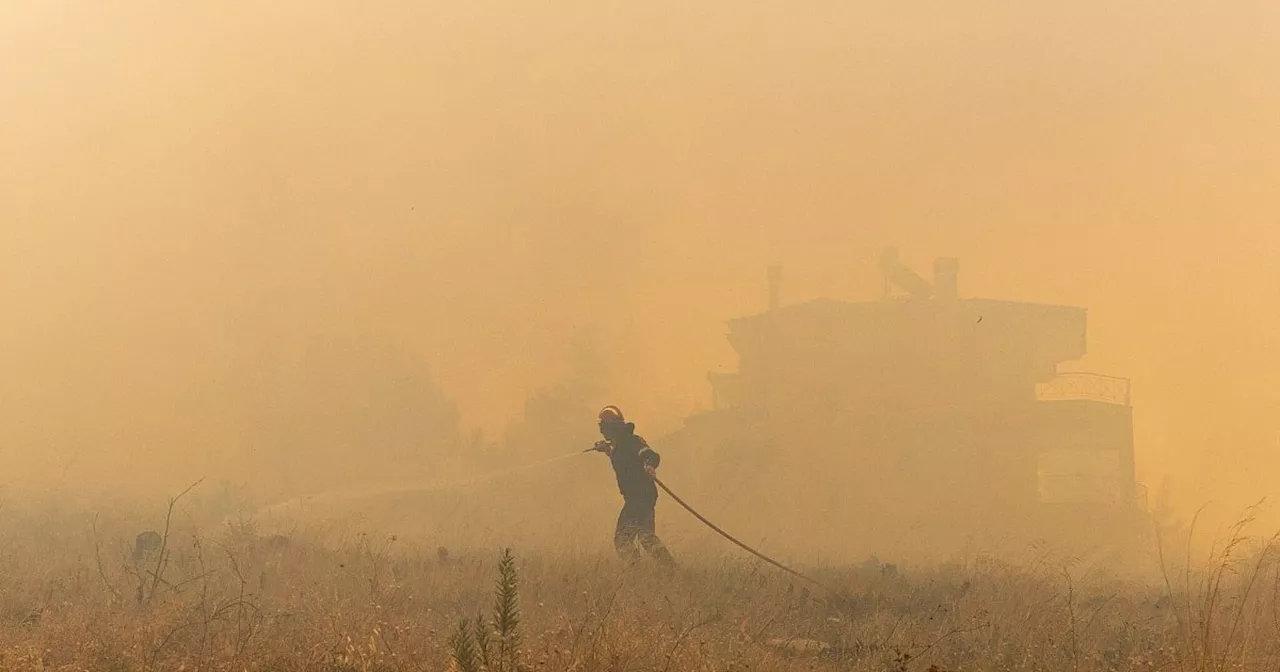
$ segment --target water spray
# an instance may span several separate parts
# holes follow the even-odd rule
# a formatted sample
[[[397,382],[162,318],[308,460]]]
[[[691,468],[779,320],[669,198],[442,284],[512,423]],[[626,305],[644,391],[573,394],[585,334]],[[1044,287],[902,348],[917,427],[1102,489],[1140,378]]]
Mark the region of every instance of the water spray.
[[[478,476],[419,486],[406,486],[386,487],[349,491],[331,491],[313,495],[304,496],[269,506],[258,511],[258,515],[270,514],[277,510],[298,502],[320,498],[340,499],[372,497],[402,494],[422,494],[459,489],[478,485],[509,476],[547,466],[576,456],[581,453],[575,452],[546,459],[536,462],[519,465],[486,473]]]
[[[385,488],[344,493],[332,492],[320,496],[337,497],[362,497],[408,493],[425,493],[462,488],[481,484],[520,473],[551,465],[590,452],[607,452],[608,443],[600,440],[591,448],[491,472],[471,478],[424,486]],[[707,527],[748,553],[782,571],[812,584],[825,588],[824,584],[767,556],[741,541],[706,518],[669,488],[656,474],[652,474],[653,481],[674,501]],[[268,513],[277,508],[289,504],[285,502],[265,509],[259,513]]]

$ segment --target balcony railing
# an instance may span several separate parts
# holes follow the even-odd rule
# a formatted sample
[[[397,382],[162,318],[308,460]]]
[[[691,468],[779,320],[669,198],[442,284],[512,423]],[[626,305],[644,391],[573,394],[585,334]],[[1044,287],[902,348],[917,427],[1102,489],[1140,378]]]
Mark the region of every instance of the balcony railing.
[[[1062,373],[1049,382],[1037,386],[1037,398],[1042,401],[1087,400],[1123,406],[1130,406],[1130,379],[1087,373]]]

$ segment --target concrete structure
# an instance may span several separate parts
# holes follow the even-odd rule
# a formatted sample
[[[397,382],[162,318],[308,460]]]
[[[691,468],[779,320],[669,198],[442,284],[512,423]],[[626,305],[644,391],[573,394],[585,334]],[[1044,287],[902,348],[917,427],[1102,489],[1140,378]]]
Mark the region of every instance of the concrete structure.
[[[865,303],[822,299],[780,306],[777,269],[770,272],[770,310],[730,321],[728,339],[740,359],[737,372],[710,374],[714,410],[690,418],[675,441],[689,450],[708,453],[708,480],[758,467],[771,473],[771,483],[757,482],[748,489],[804,494],[789,500],[833,533],[855,521],[878,521],[876,529],[861,527],[859,535],[881,534],[885,528],[935,527],[935,533],[967,538],[977,534],[1051,535],[1089,529],[1096,516],[1128,521],[1141,509],[1135,477],[1129,381],[1091,374],[1058,372],[1061,365],[1086,354],[1086,311],[1081,308],[959,297],[956,260],[938,259],[933,283],[904,268],[892,249],[884,254],[885,298]]]

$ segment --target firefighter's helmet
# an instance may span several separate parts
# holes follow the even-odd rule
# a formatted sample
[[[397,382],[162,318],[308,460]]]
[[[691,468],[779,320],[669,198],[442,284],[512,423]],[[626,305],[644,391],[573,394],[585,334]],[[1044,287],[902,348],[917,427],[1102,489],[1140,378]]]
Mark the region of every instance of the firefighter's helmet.
[[[601,425],[612,424],[621,424],[626,422],[622,412],[618,407],[610,405],[602,409],[598,415],[598,420]]]

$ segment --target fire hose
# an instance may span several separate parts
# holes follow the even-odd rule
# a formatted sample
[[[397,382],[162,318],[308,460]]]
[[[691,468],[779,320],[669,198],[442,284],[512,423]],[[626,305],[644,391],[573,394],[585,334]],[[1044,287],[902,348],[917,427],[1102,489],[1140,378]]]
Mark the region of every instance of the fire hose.
[[[755,557],[784,572],[820,587],[827,588],[824,584],[767,556],[744,543],[709,520],[687,503],[674,492],[654,474],[650,474],[654,482],[678,504],[702,523],[715,532],[737,546]],[[599,451],[598,447],[593,447],[582,452],[592,452]]]
[[[761,560],[793,576],[821,587],[825,587],[822,583],[765,555],[742,542],[704,517],[677,495],[655,475],[653,478],[656,484],[664,491],[677,503],[705,525],[737,546]]]

